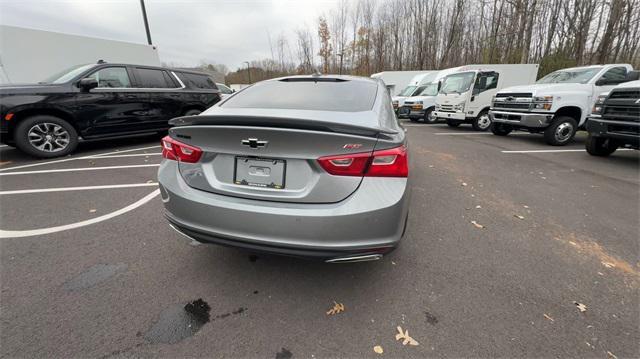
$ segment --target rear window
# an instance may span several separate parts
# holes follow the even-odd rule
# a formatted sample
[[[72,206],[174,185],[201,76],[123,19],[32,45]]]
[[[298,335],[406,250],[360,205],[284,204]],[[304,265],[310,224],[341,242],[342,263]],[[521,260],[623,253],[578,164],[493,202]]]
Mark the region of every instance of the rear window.
[[[187,73],[178,73],[178,75],[182,81],[187,87],[201,89],[217,89],[217,87],[213,81],[210,77],[206,75],[202,75]]]
[[[366,81],[328,81],[324,79],[316,82],[312,81],[304,81],[296,78],[290,81],[268,81],[255,84],[245,89],[225,102],[221,107],[239,108],[289,109],[352,112],[365,111],[371,110],[375,100],[377,89],[377,83]]]
[[[176,86],[173,81],[166,72],[162,70],[141,68],[137,68],[137,76],[140,83],[139,87],[146,88],[175,88]]]

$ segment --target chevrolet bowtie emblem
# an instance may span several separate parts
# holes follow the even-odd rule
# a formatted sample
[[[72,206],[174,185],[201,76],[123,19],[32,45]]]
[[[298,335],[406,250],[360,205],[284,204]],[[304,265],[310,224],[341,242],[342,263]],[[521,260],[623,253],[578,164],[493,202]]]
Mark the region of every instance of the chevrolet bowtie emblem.
[[[259,148],[266,147],[269,141],[259,140],[255,138],[248,138],[250,139],[245,139],[241,141],[242,146],[243,145],[248,146],[253,149],[257,149]]]

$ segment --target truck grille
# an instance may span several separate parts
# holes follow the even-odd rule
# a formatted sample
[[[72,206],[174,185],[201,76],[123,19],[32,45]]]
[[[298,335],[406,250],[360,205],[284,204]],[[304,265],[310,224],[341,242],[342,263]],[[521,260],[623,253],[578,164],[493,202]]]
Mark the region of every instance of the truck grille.
[[[454,107],[453,105],[448,105],[442,104],[444,105],[440,105],[440,110],[443,112],[455,112]]]
[[[604,101],[602,112],[602,118],[609,120],[619,121],[640,122],[640,103],[637,102],[640,100],[640,88],[626,88],[624,89],[612,90],[608,97]]]
[[[528,110],[530,105],[530,103],[524,103],[504,102],[494,102],[493,107],[493,108],[506,109],[513,109]]]
[[[527,98],[531,98],[532,97],[532,93],[499,93],[495,95],[496,98],[513,97]]]
[[[621,90],[617,91],[613,91],[610,95],[609,98],[614,99],[623,99],[621,98],[630,99],[640,99],[640,90]]]
[[[640,122],[640,107],[622,106],[605,105],[603,109],[602,116],[608,119],[614,120],[625,121],[629,121]]]

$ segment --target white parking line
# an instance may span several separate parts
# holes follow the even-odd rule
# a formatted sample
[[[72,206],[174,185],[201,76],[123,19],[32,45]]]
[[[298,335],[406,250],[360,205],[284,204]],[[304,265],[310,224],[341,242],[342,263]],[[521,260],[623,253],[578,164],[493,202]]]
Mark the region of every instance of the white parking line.
[[[73,191],[96,190],[103,189],[126,188],[145,187],[158,186],[158,182],[154,182],[150,183],[141,183],[129,184],[109,185],[91,186],[75,187],[68,187],[50,188],[36,189],[18,190],[0,191],[0,195],[30,194],[35,193],[60,192]]]
[[[408,124],[404,124],[401,126],[408,127],[426,127],[430,126],[443,125],[441,124],[416,124],[406,123]]]
[[[584,149],[564,149],[562,150],[504,150],[500,152],[505,153],[514,154],[533,153],[552,153],[573,152],[586,152],[586,150]],[[632,150],[627,148],[625,149],[619,149],[616,151],[621,151]]]
[[[84,157],[87,159],[91,159],[112,158],[132,157],[151,156],[162,155],[162,153],[144,153],[142,154],[135,154],[115,155],[108,155],[90,156]]]
[[[0,173],[0,176],[25,175],[32,174],[52,173],[69,172],[84,171],[107,170],[115,169],[132,168],[157,167],[161,164],[145,164],[143,165],[134,165],[112,166],[94,167],[78,168],[58,169],[46,170],[28,171],[14,172]]]
[[[35,163],[24,165],[11,167],[0,169],[0,172],[3,172],[12,170],[32,167],[50,164],[59,163],[90,158],[92,157],[108,155],[123,153],[149,149],[161,147],[158,145],[154,145],[156,146],[151,146],[147,147],[131,149],[119,151],[114,151],[101,154],[84,156],[82,157],[75,157],[56,160],[44,162]]]
[[[25,237],[49,234],[81,227],[104,221],[128,212],[141,206],[150,201],[160,193],[161,190],[157,189],[152,192],[141,199],[123,208],[107,214],[94,218],[70,224],[52,227],[29,230],[4,230],[0,229],[0,238],[8,238]]]
[[[8,147],[8,145],[0,144],[0,148]]]
[[[433,134],[437,135],[493,135],[493,133],[491,132],[438,132]]]

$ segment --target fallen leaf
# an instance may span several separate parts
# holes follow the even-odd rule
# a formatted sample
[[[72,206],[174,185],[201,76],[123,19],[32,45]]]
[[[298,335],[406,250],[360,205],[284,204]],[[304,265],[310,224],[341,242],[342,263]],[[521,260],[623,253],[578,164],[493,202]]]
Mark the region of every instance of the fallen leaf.
[[[375,353],[379,354],[383,354],[383,352],[384,352],[382,347],[378,345],[379,346],[374,346],[373,350],[374,350]]]
[[[471,225],[472,224],[477,228],[481,229],[485,228],[484,226],[480,224],[475,221],[471,221]]]
[[[601,262],[603,266],[604,265],[607,268],[612,268],[617,266],[613,263],[607,262]]]
[[[149,180],[145,183],[153,183],[153,180]]]
[[[466,182],[462,182],[461,186],[462,185],[463,186],[467,186],[467,183]]]
[[[552,322],[554,322],[554,319],[548,315],[547,314],[543,314],[544,318],[545,318],[551,321]]]
[[[334,315],[342,312],[345,310],[345,306],[341,303],[338,303],[334,301],[334,305],[333,308],[326,312],[327,315]]]
[[[397,341],[403,339],[403,340],[402,344],[405,345],[410,344],[408,345],[416,346],[420,344],[416,341],[416,340],[409,336],[408,330],[407,330],[403,332],[402,328],[399,325],[397,328],[398,332],[395,337]]]
[[[397,264],[393,261],[391,261],[392,265],[396,265]]]
[[[96,209],[91,209],[90,208],[89,213],[95,213],[96,211]]]
[[[609,351],[607,351],[607,353],[611,358],[616,359],[617,359],[617,356],[612,353]]]
[[[574,301],[574,303],[576,306],[580,311],[581,312],[586,312],[587,308],[588,307],[584,304],[577,302]]]
[[[530,208],[528,207],[530,206],[524,205],[522,206],[526,209]]]
[[[514,218],[515,217],[521,220],[524,220],[524,216],[518,215],[519,214],[514,214]]]
[[[480,205],[476,205],[475,209],[476,208],[477,209],[481,209],[482,207]]]

